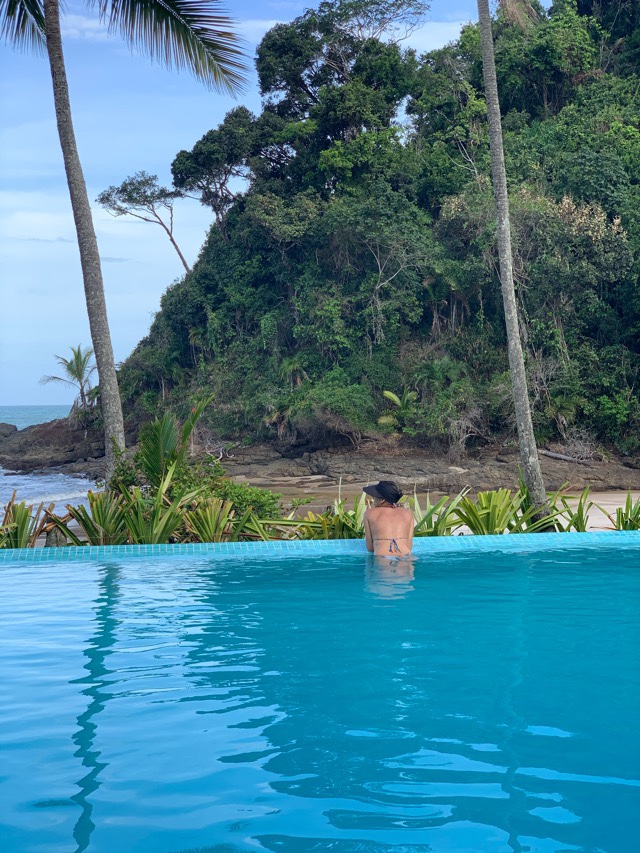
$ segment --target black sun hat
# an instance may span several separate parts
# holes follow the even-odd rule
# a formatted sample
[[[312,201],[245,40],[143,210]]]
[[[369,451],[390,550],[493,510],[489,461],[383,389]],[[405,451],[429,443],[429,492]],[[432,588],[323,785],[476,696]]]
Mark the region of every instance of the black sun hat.
[[[397,484],[392,481],[381,481],[377,484],[364,487],[363,491],[367,494],[375,498],[379,498],[391,504],[396,504],[402,498],[403,493]]]

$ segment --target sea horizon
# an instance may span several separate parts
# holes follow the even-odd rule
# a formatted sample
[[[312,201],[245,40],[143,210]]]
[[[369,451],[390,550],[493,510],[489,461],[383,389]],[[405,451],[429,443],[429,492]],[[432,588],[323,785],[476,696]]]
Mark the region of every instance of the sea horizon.
[[[58,419],[67,417],[72,408],[72,404],[48,404],[44,405],[31,404],[27,405],[0,405],[0,423],[15,425],[19,430],[34,425]]]

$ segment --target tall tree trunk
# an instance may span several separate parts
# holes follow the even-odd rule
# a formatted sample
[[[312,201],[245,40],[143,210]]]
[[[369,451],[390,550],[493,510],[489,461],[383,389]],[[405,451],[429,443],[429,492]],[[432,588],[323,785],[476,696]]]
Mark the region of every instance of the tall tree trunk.
[[[77,235],[89,322],[98,375],[105,436],[106,476],[107,482],[114,470],[118,449],[123,450],[125,445],[123,416],[108,321],[99,253],[85,182],[73,128],[69,95],[62,45],[60,26],[59,0],[44,0],[46,43],[52,78],[56,117]]]
[[[165,231],[171,243],[179,257],[187,273],[189,273],[191,270],[172,233],[172,228],[167,227],[165,223],[157,216],[157,221]]]
[[[538,509],[543,510],[548,504],[539,461],[531,416],[524,361],[517,312],[513,275],[510,222],[501,120],[497,83],[489,0],[477,0],[480,26],[484,81],[490,144],[492,178],[496,207],[498,253],[508,346],[508,353],[513,397],[517,426],[522,473],[533,503]]]

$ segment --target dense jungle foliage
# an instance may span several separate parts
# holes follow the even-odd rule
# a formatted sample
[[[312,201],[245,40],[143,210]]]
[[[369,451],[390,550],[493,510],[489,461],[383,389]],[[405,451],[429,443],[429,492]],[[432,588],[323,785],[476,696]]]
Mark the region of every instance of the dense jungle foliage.
[[[195,268],[167,290],[149,333],[122,368],[120,382],[127,407],[141,418],[169,406],[182,414],[203,393],[216,394],[207,415],[209,428],[222,440],[272,440],[301,449],[388,432],[429,446],[457,447],[510,435],[514,429],[494,234],[493,208],[478,26],[466,25],[457,42],[419,57],[394,39],[421,3],[363,3],[358,0],[334,0],[266,33],[255,58],[264,106],[258,117],[239,105],[189,150],[179,152],[172,165],[175,187],[211,206],[214,222]],[[534,1],[523,21],[497,14],[494,30],[512,214],[516,284],[536,431],[540,440],[588,438],[632,454],[640,448],[640,5],[634,0],[556,0],[547,12]],[[397,19],[381,20],[390,5]]]

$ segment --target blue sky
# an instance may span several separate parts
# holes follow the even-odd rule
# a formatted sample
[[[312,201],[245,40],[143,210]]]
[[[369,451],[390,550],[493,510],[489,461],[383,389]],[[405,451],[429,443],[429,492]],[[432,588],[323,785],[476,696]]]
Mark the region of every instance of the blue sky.
[[[17,52],[2,44],[0,84],[0,246],[0,405],[71,403],[74,394],[62,386],[38,384],[42,374],[56,373],[55,354],[68,355],[70,345],[90,345],[77,247],[54,116],[50,78],[46,58]],[[261,103],[253,73],[247,92],[238,101],[207,90],[185,73],[171,73],[129,50],[117,36],[108,36],[90,9],[72,0],[63,19],[63,36],[75,129],[91,201],[100,191],[140,169],[159,176],[161,182],[170,184],[170,165],[178,150],[189,147],[221,121],[227,111],[240,102],[257,112]],[[183,273],[180,262],[160,228],[126,218],[115,219],[94,204],[94,219],[101,253],[109,315],[116,360],[123,361],[147,331],[164,290]],[[245,41],[250,58],[263,34],[278,21],[292,20],[311,3],[248,0],[227,4]],[[430,20],[406,42],[422,52],[454,40],[464,22],[475,19],[476,0],[432,0]],[[189,263],[194,263],[212,218],[210,212],[194,201],[183,200],[176,207],[175,235]]]

